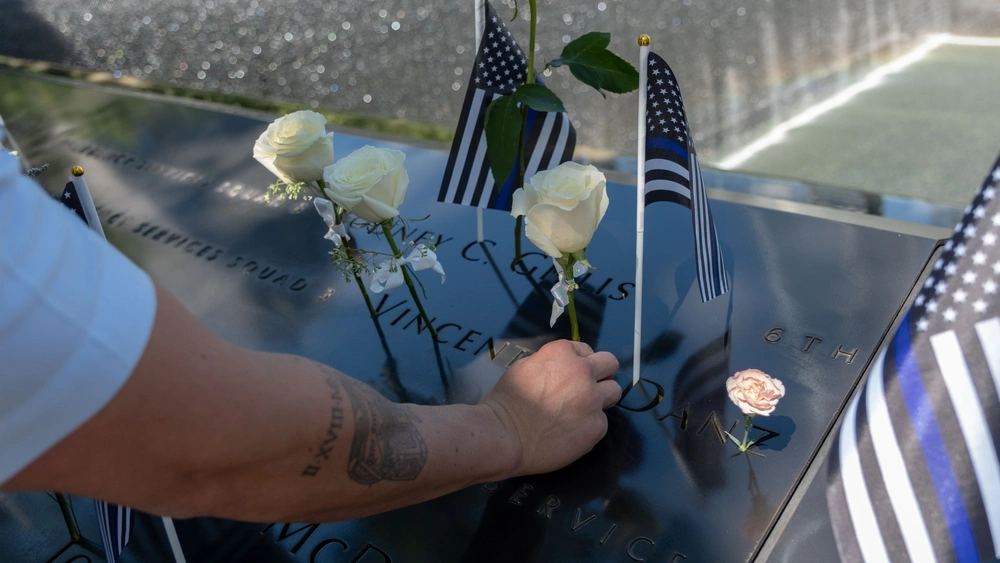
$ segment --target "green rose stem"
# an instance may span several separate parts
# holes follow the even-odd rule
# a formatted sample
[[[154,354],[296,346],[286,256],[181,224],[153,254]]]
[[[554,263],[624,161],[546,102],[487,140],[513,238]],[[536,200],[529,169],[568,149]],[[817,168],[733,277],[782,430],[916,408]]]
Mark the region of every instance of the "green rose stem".
[[[363,297],[372,319],[377,319],[377,314],[373,306],[367,290],[359,274],[355,272],[353,276]],[[348,256],[353,259],[356,248],[356,243],[352,245],[347,242],[349,241],[343,241],[342,244],[348,245]],[[343,210],[335,204],[336,215],[339,222],[341,211]],[[351,243],[354,243],[353,237],[351,241]]]
[[[368,293],[359,275],[356,272],[353,276],[363,297],[372,319],[377,319],[377,314],[374,309]],[[342,224],[342,216],[344,209],[338,204],[334,203],[335,217],[335,224],[338,225]],[[324,180],[320,179],[317,183],[320,189],[320,193],[327,198],[326,189],[326,184]],[[353,258],[354,251],[354,247],[348,246],[348,253],[349,257]]]
[[[574,298],[574,289],[568,290],[568,303],[567,307],[571,326],[571,337],[573,341],[581,341],[580,336]],[[571,255],[569,255],[564,271],[565,279],[569,281],[571,286],[575,284],[573,273],[573,267],[576,262],[576,258]]]
[[[377,319],[377,314],[370,299],[369,295],[358,273],[354,273],[353,276],[363,296],[371,317],[373,320]]]
[[[72,510],[67,500],[63,494],[56,492],[54,495],[58,503],[72,542],[74,543],[80,540],[82,536],[75,522],[72,514]]]
[[[405,266],[399,265],[400,269],[410,293],[433,339],[437,340],[437,333],[423,307],[414,285]],[[402,258],[402,253],[399,249],[394,239],[390,229],[392,220],[390,219],[380,223],[384,234],[397,261]]]
[[[521,242],[522,237],[521,235],[523,220],[523,216],[518,216],[515,221],[514,240],[514,246],[515,254],[511,266],[513,268],[522,261]]]
[[[528,63],[526,85],[535,83],[534,70],[534,58],[536,34],[537,10],[537,0],[529,0],[530,24]],[[520,188],[524,186],[525,165],[524,143],[526,132],[528,107],[522,103],[521,112],[521,126],[519,138],[519,147],[520,153],[517,180],[515,188]],[[515,255],[512,263],[512,267],[517,265],[521,260],[521,247],[523,216],[518,216],[515,222],[514,243]]]

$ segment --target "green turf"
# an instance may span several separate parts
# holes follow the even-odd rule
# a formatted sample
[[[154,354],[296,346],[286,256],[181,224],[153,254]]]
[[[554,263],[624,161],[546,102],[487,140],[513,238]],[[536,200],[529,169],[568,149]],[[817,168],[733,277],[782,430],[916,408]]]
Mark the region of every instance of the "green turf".
[[[841,186],[959,206],[964,206],[978,187],[1000,150],[1000,47],[943,45],[932,51],[923,59],[899,72],[888,76],[878,85],[802,127],[789,132],[783,141],[762,151],[735,169],[742,172],[787,177],[819,184]]]

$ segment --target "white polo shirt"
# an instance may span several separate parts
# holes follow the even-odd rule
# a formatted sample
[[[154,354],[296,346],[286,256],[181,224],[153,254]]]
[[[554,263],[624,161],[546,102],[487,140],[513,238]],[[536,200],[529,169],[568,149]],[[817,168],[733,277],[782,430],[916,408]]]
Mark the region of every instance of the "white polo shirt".
[[[0,148],[0,484],[8,480],[102,409],[125,383],[143,353],[152,328],[156,305],[153,284],[146,274],[29,179],[19,173],[18,161]]]

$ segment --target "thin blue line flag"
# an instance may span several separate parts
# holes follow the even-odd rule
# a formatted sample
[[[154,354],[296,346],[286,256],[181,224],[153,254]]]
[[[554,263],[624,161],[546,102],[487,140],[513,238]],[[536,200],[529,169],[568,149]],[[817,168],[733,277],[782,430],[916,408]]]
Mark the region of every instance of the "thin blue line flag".
[[[827,494],[831,519],[843,562],[919,561],[964,562],[995,561],[1000,555],[1000,320],[1000,206],[996,194],[1000,178],[1000,158],[938,257],[896,333],[877,357],[862,390],[850,402],[832,453]]]
[[[701,170],[686,116],[680,90],[672,71],[665,61],[655,53],[649,52],[647,73],[646,148],[644,197],[646,206],[658,202],[672,202],[691,209],[694,234],[696,271],[702,301],[706,302],[730,290],[730,282],[725,266],[719,239],[703,182]]]
[[[511,94],[526,81],[527,71],[526,58],[502,20],[487,1],[485,4],[485,27],[441,186],[438,201],[484,208],[511,211],[512,194],[519,186],[515,186],[515,175],[511,174],[504,185],[496,186],[490,170],[484,126],[486,111],[492,101],[502,96]],[[525,138],[525,179],[531,178],[537,171],[550,169],[571,159],[575,148],[576,134],[568,116],[561,112],[538,112],[529,108]],[[521,164],[516,162],[511,172]]]

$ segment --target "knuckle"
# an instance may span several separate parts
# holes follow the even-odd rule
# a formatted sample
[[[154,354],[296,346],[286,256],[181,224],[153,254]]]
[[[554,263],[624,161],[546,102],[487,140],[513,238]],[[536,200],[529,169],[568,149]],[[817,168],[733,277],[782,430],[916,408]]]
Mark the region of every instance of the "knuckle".
[[[535,354],[547,353],[545,354],[560,355],[564,354],[570,349],[566,340],[557,340],[546,344]]]
[[[597,418],[597,421],[595,431],[596,436],[598,440],[602,439],[607,434],[608,428],[608,420],[606,415],[602,411]]]
[[[619,366],[619,359],[609,352],[603,351],[596,353],[600,355],[602,360],[606,361],[616,369],[616,371]]]

